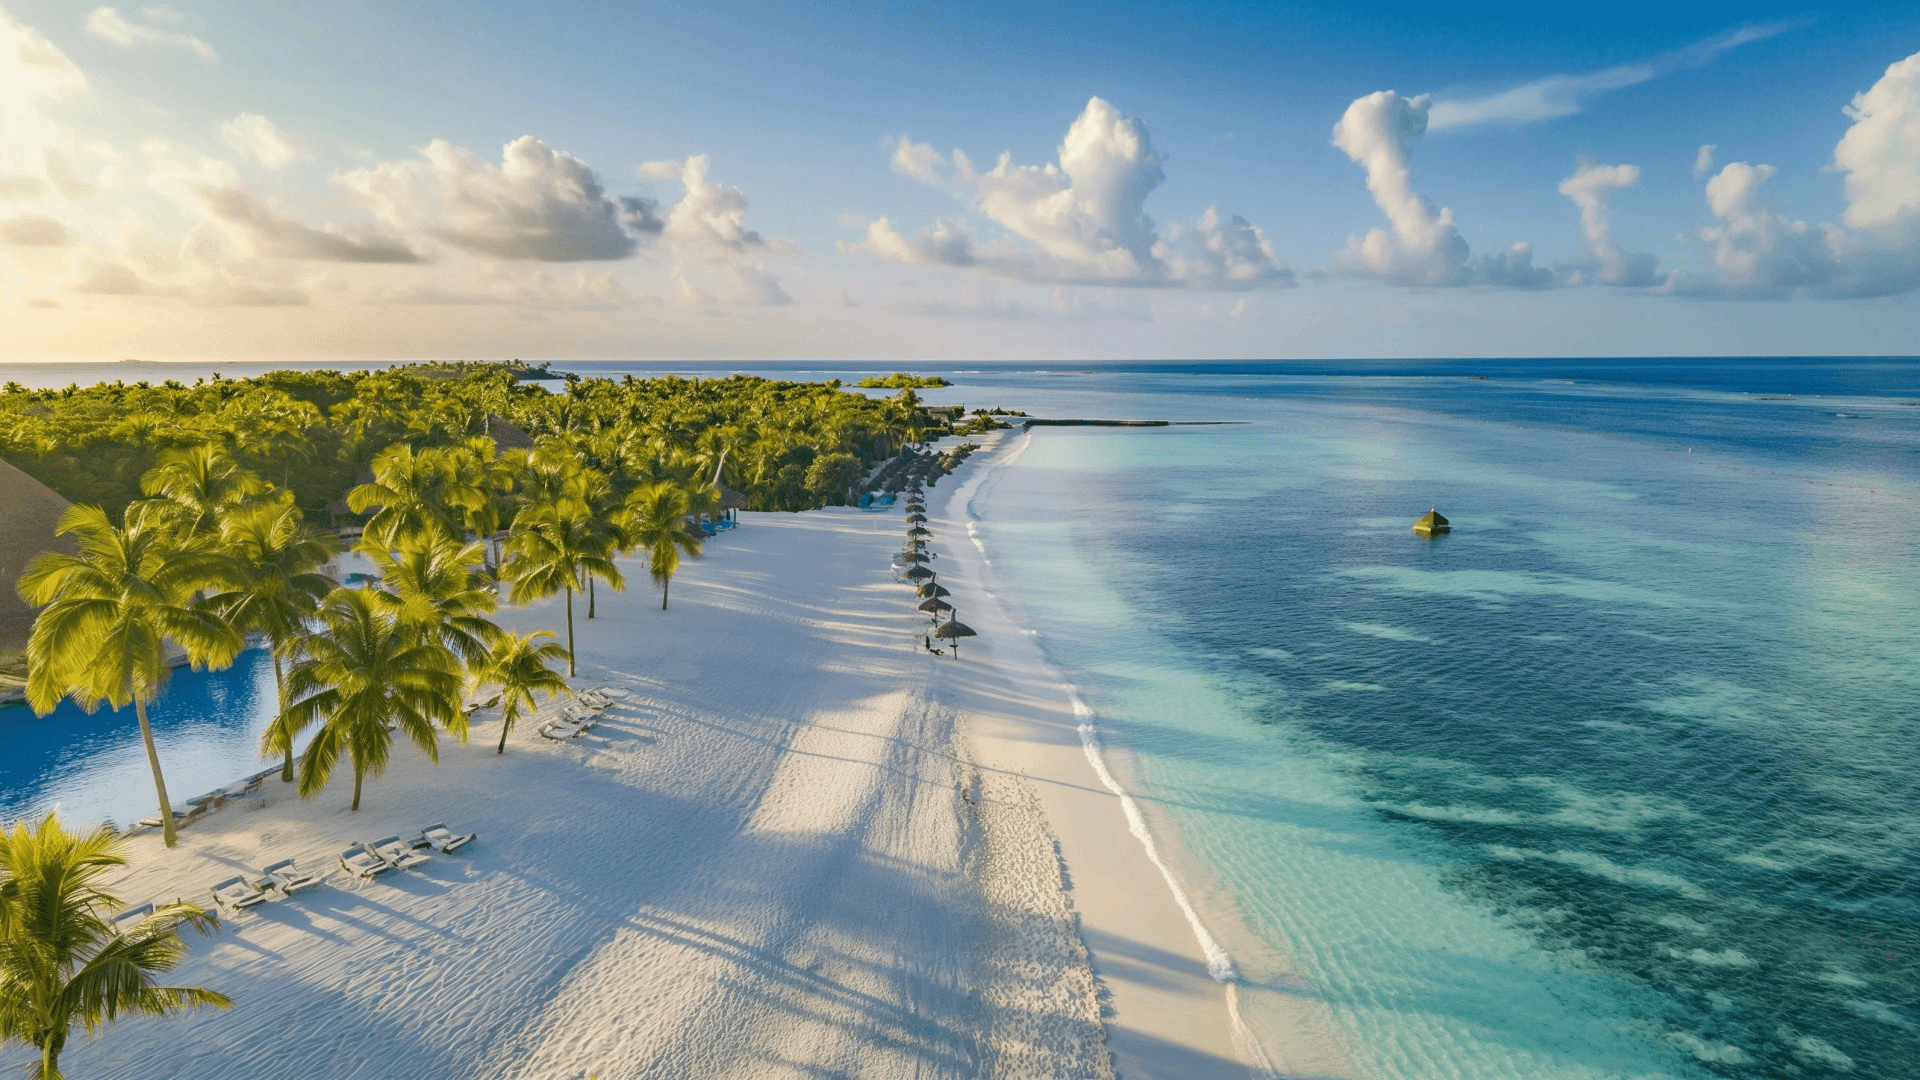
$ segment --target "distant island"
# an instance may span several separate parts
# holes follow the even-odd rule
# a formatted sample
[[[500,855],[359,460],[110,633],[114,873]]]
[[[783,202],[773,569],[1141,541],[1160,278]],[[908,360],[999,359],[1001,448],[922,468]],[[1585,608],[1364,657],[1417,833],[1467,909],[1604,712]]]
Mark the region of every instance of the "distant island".
[[[860,388],[879,389],[916,389],[948,387],[952,385],[949,381],[937,376],[919,376],[901,372],[897,372],[883,378],[875,376],[860,380],[855,385]]]

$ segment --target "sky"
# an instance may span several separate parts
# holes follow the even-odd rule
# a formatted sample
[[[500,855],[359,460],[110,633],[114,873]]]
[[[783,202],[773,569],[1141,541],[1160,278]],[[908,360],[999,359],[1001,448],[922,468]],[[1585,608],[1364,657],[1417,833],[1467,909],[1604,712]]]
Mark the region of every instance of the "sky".
[[[0,360],[727,359],[1067,360],[1609,355],[1914,355],[1920,342],[1920,5],[1614,4],[1603,8],[1321,4],[550,3],[96,4],[0,0]]]

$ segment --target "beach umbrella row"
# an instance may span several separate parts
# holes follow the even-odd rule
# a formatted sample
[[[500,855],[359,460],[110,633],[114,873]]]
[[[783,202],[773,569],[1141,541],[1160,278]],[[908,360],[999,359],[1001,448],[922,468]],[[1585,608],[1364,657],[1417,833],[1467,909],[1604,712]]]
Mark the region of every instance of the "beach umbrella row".
[[[905,547],[898,560],[911,565],[904,576],[916,586],[917,610],[932,614],[937,624],[929,636],[949,642],[958,656],[958,638],[978,636],[975,630],[954,618],[955,607],[943,598],[951,595],[950,591],[936,582],[936,574],[922,565],[932,558],[924,553],[931,531],[923,526],[927,519],[923,502],[917,494],[909,496],[906,505],[908,528]],[[944,613],[945,621],[939,621]]]

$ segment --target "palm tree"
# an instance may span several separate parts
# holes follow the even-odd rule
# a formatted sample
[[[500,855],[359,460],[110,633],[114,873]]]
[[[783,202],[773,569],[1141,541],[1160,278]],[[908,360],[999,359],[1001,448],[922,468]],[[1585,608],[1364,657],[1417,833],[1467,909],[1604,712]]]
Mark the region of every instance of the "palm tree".
[[[318,614],[325,629],[302,639],[299,648],[303,658],[289,674],[286,722],[273,730],[275,750],[284,751],[301,731],[318,723],[319,728],[300,758],[299,792],[304,799],[324,789],[343,751],[352,759],[354,777],[353,811],[359,808],[364,776],[381,774],[389,762],[394,726],[437,763],[436,720],[465,740],[467,723],[459,708],[462,682],[456,657],[436,640],[427,640],[366,589],[340,588],[330,594]]]
[[[155,907],[154,912],[123,931],[105,916],[120,903],[102,889],[102,878],[125,863],[123,841],[102,827],[81,835],[66,832],[50,813],[36,831],[19,821],[11,834],[0,832],[0,974],[0,1040],[17,1039],[39,1050],[40,1060],[28,1075],[36,1080],[60,1080],[59,1058],[76,1023],[93,1035],[125,1013],[165,1015],[200,1006],[232,1007],[227,996],[208,989],[156,985],[154,976],[174,970],[186,950],[177,933],[185,925],[205,933],[217,927],[217,917],[184,900]]]
[[[653,581],[662,588],[662,609],[666,611],[670,581],[678,568],[682,551],[690,558],[700,558],[702,551],[702,543],[687,531],[685,522],[691,502],[685,489],[668,481],[640,487],[629,495],[626,505],[626,536],[635,549],[645,549],[650,555],[650,573]]]
[[[503,727],[496,753],[504,753],[507,737],[523,710],[530,713],[535,709],[534,692],[544,692],[550,698],[571,692],[566,682],[548,666],[549,662],[570,656],[556,641],[541,642],[537,639],[554,637],[552,632],[542,630],[519,636],[505,634],[497,641],[476,676],[476,683],[499,686]]]
[[[224,514],[221,521],[221,546],[237,566],[233,587],[210,598],[209,603],[240,633],[260,632],[267,640],[275,674],[277,695],[276,726],[283,721],[287,700],[283,661],[305,630],[305,620],[338,583],[319,571],[336,553],[338,543],[307,528],[289,492],[278,500],[241,507]],[[283,750],[282,782],[294,779],[291,742]]]
[[[239,465],[228,451],[217,444],[209,442],[181,449],[161,450],[158,464],[141,476],[141,491],[145,495],[162,499],[181,528],[188,533],[210,532],[216,529],[221,511],[265,493],[270,486],[257,475]]]
[[[177,533],[150,503],[129,505],[124,526],[116,526],[100,507],[77,505],[64,512],[55,533],[77,535],[79,554],[48,552],[34,557],[19,580],[18,593],[29,605],[47,605],[37,618],[29,640],[27,698],[37,715],[46,715],[67,695],[89,712],[104,701],[115,709],[133,703],[156,788],[165,844],[172,847],[176,839],[173,815],[145,707],[160,694],[171,672],[168,643],[181,647],[195,667],[227,667],[243,645],[242,637],[195,594],[232,581],[232,561]]]
[[[376,481],[354,487],[347,495],[348,507],[357,514],[379,507],[367,523],[365,536],[391,547],[400,537],[438,527],[451,534],[460,528],[460,509],[474,498],[471,489],[456,483],[453,469],[444,452],[433,448],[416,452],[410,443],[396,443],[377,454],[370,465]]]
[[[509,599],[517,605],[565,592],[569,676],[577,674],[572,599],[589,573],[608,581],[616,590],[624,589],[624,578],[614,564],[603,532],[583,503],[564,498],[555,503],[524,508],[516,518],[508,543],[508,557],[502,572],[512,582]]]
[[[478,570],[485,558],[485,546],[479,542],[463,542],[437,530],[403,539],[398,549],[390,552],[377,547],[361,549],[381,570],[380,584],[373,594],[402,622],[441,642],[470,669],[486,661],[489,645],[502,631],[484,616],[497,608],[497,599]]]

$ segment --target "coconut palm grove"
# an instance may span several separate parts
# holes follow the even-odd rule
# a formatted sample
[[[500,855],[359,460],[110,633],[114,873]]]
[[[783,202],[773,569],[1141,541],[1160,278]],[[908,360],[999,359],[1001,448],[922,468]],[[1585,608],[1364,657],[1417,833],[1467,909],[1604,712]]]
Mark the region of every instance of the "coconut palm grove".
[[[319,794],[337,774],[350,773],[356,812],[364,779],[381,774],[400,742],[434,759],[439,732],[466,739],[469,694],[489,685],[503,698],[508,720],[569,689],[555,667],[574,668],[575,600],[592,619],[600,590],[626,588],[614,558],[640,552],[665,605],[679,560],[701,555],[699,519],[733,509],[798,510],[849,501],[878,462],[927,437],[994,424],[921,405],[910,386],[878,400],[829,384],[754,378],[566,379],[566,394],[548,392],[545,371],[512,364],[435,364],[364,372],[276,371],[257,378],[103,384],[38,392],[9,383],[0,394],[0,456],[72,502],[56,530],[68,546],[34,557],[17,583],[21,599],[40,610],[12,673],[37,713],[63,701],[137,711],[167,847],[187,814],[175,809],[146,715],[180,657],[197,668],[225,668],[255,634],[271,655],[280,708],[260,747],[303,798]],[[41,1050],[36,1076],[59,1077],[58,1054],[72,1025],[96,1028],[122,1011],[165,1012],[226,1001],[213,991],[154,988],[151,978],[181,954],[177,928],[217,926],[217,915],[183,901],[121,933],[104,916],[121,902],[91,883],[117,856],[109,834],[67,834],[51,814],[30,833],[24,823],[0,852],[0,1032]],[[520,604],[564,594],[564,634],[512,635],[487,618],[502,601]],[[345,586],[323,572],[348,543],[381,572]]]

